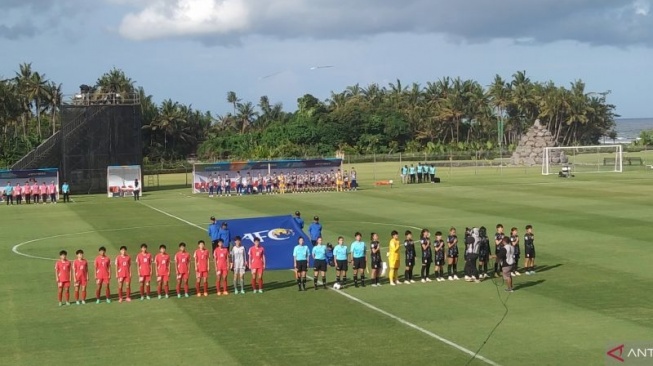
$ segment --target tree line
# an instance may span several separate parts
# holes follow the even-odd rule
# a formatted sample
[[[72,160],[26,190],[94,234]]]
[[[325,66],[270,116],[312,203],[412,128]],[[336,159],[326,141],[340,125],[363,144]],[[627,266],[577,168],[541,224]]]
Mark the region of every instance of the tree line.
[[[205,160],[240,159],[261,159],[286,157],[331,156],[338,152],[357,154],[412,152],[437,153],[494,150],[500,145],[506,150],[514,148],[522,134],[538,119],[547,127],[561,146],[597,144],[602,136],[614,135],[615,106],[606,102],[606,93],[589,93],[581,80],[571,82],[568,88],[553,83],[532,81],[524,71],[517,71],[509,81],[497,75],[491,84],[485,87],[476,81],[445,77],[422,85],[415,83],[405,85],[399,80],[388,85],[370,84],[366,86],[353,85],[322,100],[308,94],[298,97],[295,111],[286,111],[281,103],[274,103],[266,96],[261,96],[257,103],[241,100],[233,90],[224,95],[231,108],[223,114],[214,116],[208,111],[202,111],[168,98],[158,103],[121,70],[114,68],[100,77],[92,87],[93,92],[139,93],[143,118],[143,144],[146,163],[182,160],[194,155]],[[1,131],[0,166],[11,164],[58,130],[60,123],[58,112],[62,101],[61,85],[32,70],[31,64],[21,64],[14,77],[0,81],[0,127]]]

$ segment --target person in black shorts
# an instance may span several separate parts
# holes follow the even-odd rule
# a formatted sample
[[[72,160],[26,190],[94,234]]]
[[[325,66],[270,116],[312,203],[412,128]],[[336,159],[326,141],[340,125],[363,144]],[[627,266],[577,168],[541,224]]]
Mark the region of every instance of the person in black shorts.
[[[479,248],[479,262],[478,266],[479,278],[489,278],[488,269],[488,264],[491,252],[489,241],[487,234],[487,230],[483,225],[479,229],[479,235],[480,239]]]
[[[405,267],[404,284],[414,283],[413,276],[413,270],[415,263],[416,251],[414,242],[412,238],[412,232],[408,230],[405,233],[404,250],[405,248]]]
[[[518,269],[518,263],[521,253],[519,244],[519,240],[518,229],[512,226],[510,236],[511,244],[514,249],[514,261],[512,270],[511,275],[514,276],[519,276],[521,275]]]
[[[496,231],[494,239],[495,243],[495,258],[494,269],[495,277],[500,277],[502,268],[501,265],[501,260],[497,256],[503,242],[504,235],[504,229],[502,224],[496,224]]]
[[[442,232],[438,230],[435,234],[435,239],[433,243],[435,253],[434,257],[435,269],[437,277],[436,281],[440,282],[445,281],[444,275],[445,253],[445,242],[442,237]]]
[[[327,265],[326,254],[326,247],[322,243],[322,237],[319,237],[316,242],[316,246],[314,246],[312,251],[312,255],[314,262],[314,287],[316,291],[318,288],[318,278],[322,278],[322,285],[325,290],[327,285],[326,280]]]
[[[380,281],[382,266],[381,248],[379,240],[379,237],[377,233],[371,233],[370,256],[371,270],[372,286],[375,287],[381,286]]]
[[[458,240],[455,227],[451,227],[449,233],[447,240],[447,264],[448,280],[459,280],[459,277],[457,275],[457,266],[459,253],[457,243],[458,245]],[[453,274],[451,273],[453,268]]]
[[[534,235],[532,229],[532,225],[525,226],[526,232],[524,236],[525,261],[525,270],[527,275],[533,275],[537,272],[534,271],[535,261],[535,256]]]
[[[430,267],[432,263],[433,256],[432,255],[432,250],[430,240],[429,238],[430,234],[427,229],[422,229],[420,236],[420,242],[422,257],[422,264],[420,273],[421,275],[421,282],[423,283],[433,281],[429,278],[430,272]]]
[[[349,251],[348,247],[344,243],[344,239],[341,235],[338,239],[338,244],[334,248],[333,252],[335,260],[336,274],[336,283],[344,286],[346,282],[346,275],[348,268],[348,259]]]
[[[306,281],[306,273],[308,268],[309,252],[308,247],[305,246],[303,237],[299,237],[298,242],[293,251],[294,266],[296,274],[296,281],[300,291],[305,291]]]

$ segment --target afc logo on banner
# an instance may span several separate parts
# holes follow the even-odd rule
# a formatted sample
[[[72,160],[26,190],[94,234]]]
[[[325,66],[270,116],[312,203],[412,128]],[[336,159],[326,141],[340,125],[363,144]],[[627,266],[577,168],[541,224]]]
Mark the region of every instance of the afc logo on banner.
[[[291,229],[279,228],[275,228],[275,229],[252,232],[243,234],[243,240],[248,240],[253,242],[256,237],[260,238],[261,242],[265,242],[266,238],[277,241],[282,241],[290,239],[294,236],[294,231]]]

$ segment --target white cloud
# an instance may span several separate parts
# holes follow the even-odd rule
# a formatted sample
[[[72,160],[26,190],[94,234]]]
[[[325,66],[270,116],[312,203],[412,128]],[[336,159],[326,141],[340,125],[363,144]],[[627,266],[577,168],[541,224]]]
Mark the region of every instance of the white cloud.
[[[141,40],[173,36],[217,34],[223,34],[242,31],[248,28],[250,21],[249,10],[245,0],[161,0],[148,3],[140,13],[126,15],[120,27],[120,33],[125,37],[136,40]]]
[[[648,1],[644,0],[638,0],[634,2],[633,6],[635,10],[635,14],[637,15],[646,16],[649,14],[650,10],[650,5]]]

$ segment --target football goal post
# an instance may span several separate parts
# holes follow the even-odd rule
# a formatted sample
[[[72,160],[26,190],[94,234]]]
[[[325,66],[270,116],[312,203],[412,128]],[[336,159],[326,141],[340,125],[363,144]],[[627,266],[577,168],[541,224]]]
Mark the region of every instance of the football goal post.
[[[543,149],[542,170],[542,175],[557,174],[563,171],[574,173],[607,172],[614,172],[621,173],[623,170],[623,157],[621,145],[596,145],[597,146],[551,147],[547,147]]]

